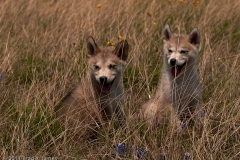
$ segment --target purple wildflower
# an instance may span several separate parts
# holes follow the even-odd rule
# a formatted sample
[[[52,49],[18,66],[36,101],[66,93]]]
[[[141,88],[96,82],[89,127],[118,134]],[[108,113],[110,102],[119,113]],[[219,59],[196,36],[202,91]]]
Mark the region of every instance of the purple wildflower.
[[[0,74],[0,80],[4,78],[4,74]]]
[[[180,125],[182,129],[186,128],[186,123],[185,123],[181,121],[180,124]]]
[[[200,116],[203,117],[205,116],[205,111],[203,110],[200,111]]]
[[[229,130],[232,131],[234,131],[236,127],[236,126],[237,125],[233,124],[229,126]]]
[[[165,154],[160,154],[160,160],[166,160],[166,158]]]
[[[143,148],[139,147],[137,147],[136,150],[136,156],[138,159],[142,159],[146,158],[146,153],[147,153]]]
[[[199,73],[203,72],[202,71],[202,68],[198,68],[197,71]]]
[[[116,151],[121,154],[124,153],[125,153],[125,152],[127,148],[126,146],[121,143],[119,143],[119,144],[115,146]]]
[[[185,153],[183,160],[190,160],[190,156],[191,158],[190,154],[191,153]]]

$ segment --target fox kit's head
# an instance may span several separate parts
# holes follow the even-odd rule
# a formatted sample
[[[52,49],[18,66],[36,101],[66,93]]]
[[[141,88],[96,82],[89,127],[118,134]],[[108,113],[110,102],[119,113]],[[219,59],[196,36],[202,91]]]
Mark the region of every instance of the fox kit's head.
[[[172,77],[176,77],[182,72],[189,67],[194,64],[194,61],[196,61],[198,57],[198,49],[200,42],[200,35],[197,29],[198,28],[194,28],[189,35],[175,34],[172,33],[170,28],[169,25],[166,25],[163,32],[164,36],[164,53],[167,59],[167,63],[171,71]]]
[[[128,56],[128,51],[129,47],[127,42],[128,41],[124,40],[117,44],[115,48],[113,47],[100,47],[97,45],[92,37],[89,37],[87,42],[88,58],[92,76],[94,77],[94,80],[97,84],[97,86],[102,92],[107,93],[109,92],[114,83],[114,82],[118,81],[123,77],[120,77],[122,74],[125,68],[126,64],[126,60]]]

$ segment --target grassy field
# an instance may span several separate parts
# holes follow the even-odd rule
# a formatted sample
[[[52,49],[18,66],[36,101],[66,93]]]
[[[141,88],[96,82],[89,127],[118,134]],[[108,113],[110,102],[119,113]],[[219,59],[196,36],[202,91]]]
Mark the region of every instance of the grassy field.
[[[89,1],[79,0],[71,0],[67,1],[61,0],[1,0],[0,5],[0,156],[6,159],[10,156],[21,157],[55,157],[59,159],[116,159],[120,156],[115,147],[119,142],[126,146],[125,152],[121,154],[121,159],[137,159],[136,153],[141,154],[147,159],[160,159],[164,154],[167,159],[182,160],[185,154],[189,152],[191,160],[240,160],[240,154],[240,28],[240,0],[202,0],[198,1],[192,0],[148,0],[144,1],[136,0],[111,1],[107,0],[93,0]],[[107,46],[108,41],[114,44],[118,43],[122,37],[128,40],[130,47],[128,65],[124,75],[125,97],[124,109],[127,117],[125,128],[119,128],[116,124],[105,130],[101,128],[98,132],[97,138],[82,142],[76,142],[71,139],[71,135],[66,134],[66,130],[55,119],[55,109],[62,97],[68,93],[79,81],[85,74],[87,69],[86,48],[86,40],[89,35],[94,37],[98,43]],[[194,27],[198,28],[201,35],[200,56],[198,65],[204,93],[204,106],[206,113],[202,127],[185,129],[184,133],[178,133],[174,127],[167,122],[164,126],[149,130],[143,121],[139,120],[138,115],[141,107],[155,92],[161,71],[163,51],[163,28],[168,23],[175,33],[189,33]]]

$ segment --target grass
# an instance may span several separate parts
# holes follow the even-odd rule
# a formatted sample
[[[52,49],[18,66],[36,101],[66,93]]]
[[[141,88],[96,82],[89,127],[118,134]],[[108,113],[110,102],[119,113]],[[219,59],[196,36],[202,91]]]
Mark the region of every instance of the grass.
[[[105,0],[97,1],[71,1],[42,0],[34,1],[19,0],[18,3],[10,0],[0,1],[0,114],[0,157],[14,156],[37,157],[57,157],[57,159],[114,159],[118,157],[115,146],[122,142],[127,148],[122,159],[136,159],[136,147],[144,150],[145,159],[159,159],[163,154],[169,159],[182,159],[186,153],[190,153],[190,159],[210,159],[214,160],[227,159],[236,160],[240,158],[240,111],[240,91],[239,87],[240,53],[240,29],[240,4],[239,0],[214,1],[210,0],[195,1],[191,0],[180,1],[176,0],[148,1],[109,1]],[[126,99],[124,109],[127,116],[126,125],[123,129],[114,124],[106,129],[100,129],[97,134],[97,139],[91,139],[85,142],[74,142],[69,134],[56,122],[55,109],[62,97],[74,87],[85,74],[87,69],[86,54],[86,38],[91,35],[101,44],[106,45],[108,41],[115,44],[119,41],[119,35],[128,40],[130,47],[130,53],[124,77],[125,95]],[[201,35],[199,66],[201,80],[204,92],[204,106],[206,113],[203,128],[188,129],[182,134],[177,133],[175,128],[168,122],[162,127],[149,130],[143,121],[138,119],[137,115],[141,107],[155,92],[161,71],[163,53],[162,49],[163,41],[162,31],[165,24],[169,24],[175,33],[189,33],[194,27],[198,27]],[[99,3],[102,7],[97,7]]]

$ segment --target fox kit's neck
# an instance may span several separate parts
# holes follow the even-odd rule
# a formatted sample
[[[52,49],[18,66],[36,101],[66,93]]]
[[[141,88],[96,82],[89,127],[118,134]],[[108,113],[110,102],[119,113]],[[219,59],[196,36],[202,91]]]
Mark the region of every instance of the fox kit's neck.
[[[176,81],[175,82],[179,85],[183,84],[184,86],[184,84],[188,86],[191,84],[196,83],[196,81],[198,78],[196,71],[196,68],[192,62],[187,69],[186,67],[186,70],[180,75],[174,79],[174,78],[172,79]]]

